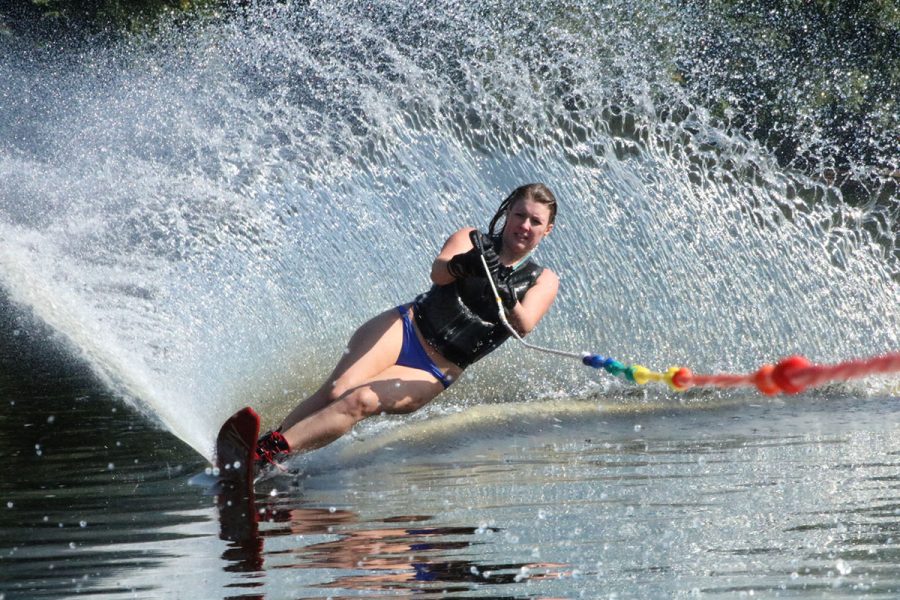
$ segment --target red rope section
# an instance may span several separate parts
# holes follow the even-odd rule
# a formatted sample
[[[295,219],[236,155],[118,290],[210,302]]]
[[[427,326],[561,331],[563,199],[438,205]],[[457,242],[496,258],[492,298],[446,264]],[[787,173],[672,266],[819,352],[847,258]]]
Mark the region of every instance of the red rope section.
[[[802,356],[793,356],[786,358],[774,365],[768,364],[763,366],[755,372],[741,375],[729,374],[714,374],[708,375],[694,374],[688,369],[682,368],[673,373],[671,380],[672,386],[682,390],[692,387],[755,387],[764,394],[771,395],[780,393],[797,394],[808,388],[835,381],[842,381],[874,375],[900,372],[900,352],[875,357],[848,361],[831,365],[815,365]]]

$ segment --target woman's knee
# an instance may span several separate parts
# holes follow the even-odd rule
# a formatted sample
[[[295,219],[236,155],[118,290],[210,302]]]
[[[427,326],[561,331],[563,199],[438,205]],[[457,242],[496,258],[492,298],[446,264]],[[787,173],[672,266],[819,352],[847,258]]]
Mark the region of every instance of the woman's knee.
[[[327,405],[332,404],[341,400],[347,390],[346,386],[341,386],[339,380],[334,380],[327,383],[322,390],[325,396]]]
[[[361,389],[358,382],[354,382],[351,378],[344,376],[340,376],[330,381],[324,391],[326,398],[327,404],[333,404],[344,400]]]
[[[353,418],[357,422],[382,412],[382,408],[379,395],[366,385],[355,389],[345,394],[337,401],[338,407],[342,412]]]

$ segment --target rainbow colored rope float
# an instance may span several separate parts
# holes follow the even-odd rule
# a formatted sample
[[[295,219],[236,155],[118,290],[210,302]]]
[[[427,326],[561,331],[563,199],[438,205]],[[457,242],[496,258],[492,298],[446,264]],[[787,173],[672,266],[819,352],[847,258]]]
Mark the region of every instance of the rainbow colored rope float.
[[[864,359],[852,360],[831,365],[815,365],[802,356],[787,357],[774,365],[767,363],[754,372],[745,374],[719,374],[705,375],[695,374],[689,369],[681,367],[671,367],[664,373],[656,372],[639,365],[626,365],[618,361],[595,354],[586,354],[581,358],[584,364],[641,385],[651,381],[665,383],[678,392],[694,387],[715,387],[719,388],[754,387],[763,394],[772,395],[781,393],[797,394],[808,388],[836,381],[842,381],[874,375],[900,372],[900,353],[890,353],[885,355]]]

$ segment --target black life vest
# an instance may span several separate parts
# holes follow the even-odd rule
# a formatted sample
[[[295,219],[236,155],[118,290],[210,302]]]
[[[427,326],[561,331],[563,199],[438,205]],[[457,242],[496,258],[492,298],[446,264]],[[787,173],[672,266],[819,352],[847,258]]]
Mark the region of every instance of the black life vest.
[[[487,278],[483,276],[458,279],[446,285],[433,285],[431,289],[414,299],[414,313],[416,325],[424,338],[437,352],[460,367],[465,368],[488,354],[510,337],[510,333],[500,320],[496,301]],[[521,301],[529,289],[534,286],[544,268],[529,259],[514,270],[501,266],[501,277],[507,276],[515,291],[517,299]]]

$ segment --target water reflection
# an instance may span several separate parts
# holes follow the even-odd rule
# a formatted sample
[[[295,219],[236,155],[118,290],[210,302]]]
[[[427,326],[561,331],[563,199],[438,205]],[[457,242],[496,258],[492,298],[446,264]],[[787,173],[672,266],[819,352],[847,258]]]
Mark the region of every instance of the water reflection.
[[[402,591],[405,595],[420,592],[456,592],[471,591],[485,585],[509,584],[562,577],[568,569],[566,564],[539,562],[496,563],[473,560],[465,553],[469,548],[486,543],[485,535],[500,532],[494,527],[452,526],[426,526],[433,517],[424,515],[402,515],[366,523],[357,512],[344,509],[298,506],[296,498],[286,500],[270,497],[255,499],[251,491],[251,498],[224,493],[217,497],[220,522],[220,537],[230,543],[222,556],[226,571],[246,573],[247,580],[231,587],[258,588],[264,584],[263,571],[271,569],[302,569],[321,573],[322,569],[333,571],[329,579],[311,587],[373,592]],[[268,543],[274,546],[276,539],[290,535],[290,544],[282,550],[265,548]],[[482,549],[477,554],[482,556],[492,554]],[[311,543],[303,543],[308,536]]]

